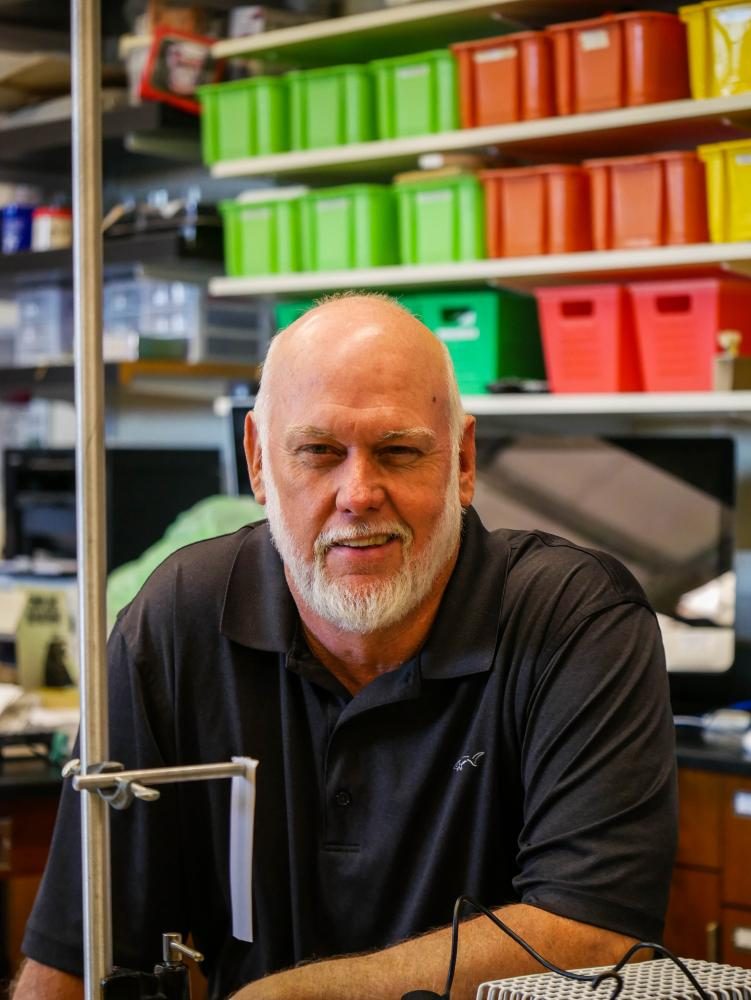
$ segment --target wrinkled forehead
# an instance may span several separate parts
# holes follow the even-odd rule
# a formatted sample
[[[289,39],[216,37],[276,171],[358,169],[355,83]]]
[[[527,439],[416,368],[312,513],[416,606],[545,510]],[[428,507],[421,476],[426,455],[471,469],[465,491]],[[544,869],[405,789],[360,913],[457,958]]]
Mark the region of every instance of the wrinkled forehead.
[[[341,415],[374,417],[377,413],[396,427],[439,423],[446,420],[448,404],[448,383],[446,366],[438,343],[431,332],[372,322],[353,323],[343,316],[338,327],[334,316],[312,317],[300,329],[287,331],[273,358],[273,369],[264,373],[270,377],[266,385],[274,421],[284,425],[320,423],[324,413],[328,419]]]

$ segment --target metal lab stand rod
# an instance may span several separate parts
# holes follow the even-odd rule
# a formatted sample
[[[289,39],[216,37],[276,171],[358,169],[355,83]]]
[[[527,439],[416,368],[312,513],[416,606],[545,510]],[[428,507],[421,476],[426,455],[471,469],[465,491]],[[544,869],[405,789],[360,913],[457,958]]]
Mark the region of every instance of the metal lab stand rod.
[[[108,760],[105,583],[104,383],[101,336],[102,299],[100,56],[101,21],[99,0],[71,0],[72,80],[72,137],[74,230],[73,253],[74,297],[74,356],[76,420],[76,507],[81,716],[81,760],[84,773],[91,764]],[[112,967],[109,826],[108,806],[96,793],[81,796],[82,860],[84,923],[84,979],[86,1000],[101,1000],[100,982]]]
[[[77,791],[110,789],[122,784],[135,783],[139,784],[144,783],[148,786],[159,784],[208,780],[219,778],[245,776],[247,771],[246,763],[233,761],[199,765],[181,765],[160,768],[111,771],[89,774],[77,774],[73,779],[73,786]]]

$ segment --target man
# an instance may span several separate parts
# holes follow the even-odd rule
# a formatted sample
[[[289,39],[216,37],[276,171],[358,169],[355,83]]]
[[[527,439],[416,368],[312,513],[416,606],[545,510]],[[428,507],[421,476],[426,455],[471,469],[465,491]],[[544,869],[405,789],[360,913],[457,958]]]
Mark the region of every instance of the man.
[[[192,931],[217,998],[238,989],[237,1000],[395,998],[417,987],[442,992],[449,956],[449,930],[453,899],[464,891],[476,895],[553,961],[570,968],[613,962],[634,939],[660,936],[675,839],[674,761],[666,676],[657,626],[638,584],[615,560],[539,533],[485,531],[470,506],[474,483],[474,419],[463,414],[447,353],[437,338],[397,304],[382,297],[351,295],[315,307],[274,340],[256,406],[246,425],[246,456],[255,496],[266,506],[269,523],[183,549],[162,565],[118,621],[110,641],[113,758],[136,767],[221,760],[241,753],[259,758],[254,879],[255,943],[241,944],[231,934],[227,861],[228,788],[221,782],[165,786],[160,801],[113,815],[113,887],[117,961],[143,970],[158,955],[161,930]],[[80,997],[76,795],[66,793],[51,862],[25,941],[28,962],[15,998]],[[471,998],[482,980],[535,970],[535,964],[486,920],[476,918],[462,926],[454,997]]]

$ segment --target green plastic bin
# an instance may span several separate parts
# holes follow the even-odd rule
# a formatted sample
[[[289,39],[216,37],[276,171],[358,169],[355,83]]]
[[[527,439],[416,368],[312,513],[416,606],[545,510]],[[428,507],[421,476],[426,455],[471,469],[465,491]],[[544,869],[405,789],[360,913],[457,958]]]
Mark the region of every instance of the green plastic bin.
[[[378,137],[385,139],[405,137],[459,129],[459,106],[457,76],[455,57],[450,50],[437,50],[413,55],[374,60],[369,65],[375,77]]]
[[[280,301],[275,304],[274,309],[275,329],[278,331],[282,330],[289,326],[315,305],[315,299],[296,299],[298,300]]]
[[[197,88],[201,106],[201,135],[204,164],[210,165],[219,161],[283,152],[289,150],[288,125],[288,99],[286,83],[282,77],[256,77],[224,83],[205,85]]]
[[[505,377],[544,378],[544,366],[536,301],[532,296],[507,291],[481,290],[458,291],[447,293],[408,294],[401,297],[402,303],[419,318],[445,343],[453,362],[460,391],[464,395],[486,394],[488,384]]]
[[[301,198],[301,232],[304,270],[311,271],[341,270],[379,266],[398,263],[396,217],[393,193],[391,186],[368,184],[358,184],[314,191]]]
[[[229,276],[257,276],[292,272],[301,270],[300,204],[307,188],[288,188],[271,191],[264,191],[236,201],[223,201],[219,205],[224,225],[225,268]]]
[[[344,65],[326,68],[291,72],[286,74],[289,97],[290,143],[292,149],[299,150],[330,147],[376,139],[375,104],[373,78],[366,66]]]
[[[423,264],[482,259],[486,254],[485,233],[484,190],[478,178],[470,174],[461,174],[456,176],[436,178],[431,180],[402,182],[395,185],[399,232],[399,249],[402,264]]]

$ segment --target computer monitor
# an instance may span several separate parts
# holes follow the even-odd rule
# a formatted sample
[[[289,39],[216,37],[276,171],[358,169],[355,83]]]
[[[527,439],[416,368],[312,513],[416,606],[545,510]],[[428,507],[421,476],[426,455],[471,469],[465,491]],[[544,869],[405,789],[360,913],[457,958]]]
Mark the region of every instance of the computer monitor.
[[[222,492],[220,451],[212,448],[108,448],[106,452],[107,534],[107,569],[111,570],[134,559],[160,538],[178,515],[202,499]],[[3,485],[5,520],[4,556],[8,561],[40,554],[50,559],[69,560],[76,558],[76,515],[75,454],[72,449],[14,449],[3,452]]]
[[[642,585],[659,617],[669,670],[719,674],[732,668],[735,657],[735,605],[734,526],[736,467],[733,437],[659,436],[610,437],[522,434],[483,440],[479,443],[477,484],[474,504],[487,528],[538,529],[565,537],[579,544],[611,553],[627,566]]]
[[[253,408],[255,397],[248,397],[229,400],[228,421],[231,459],[229,465],[229,481],[230,491],[240,495],[252,496],[243,444],[245,417],[248,411]]]

